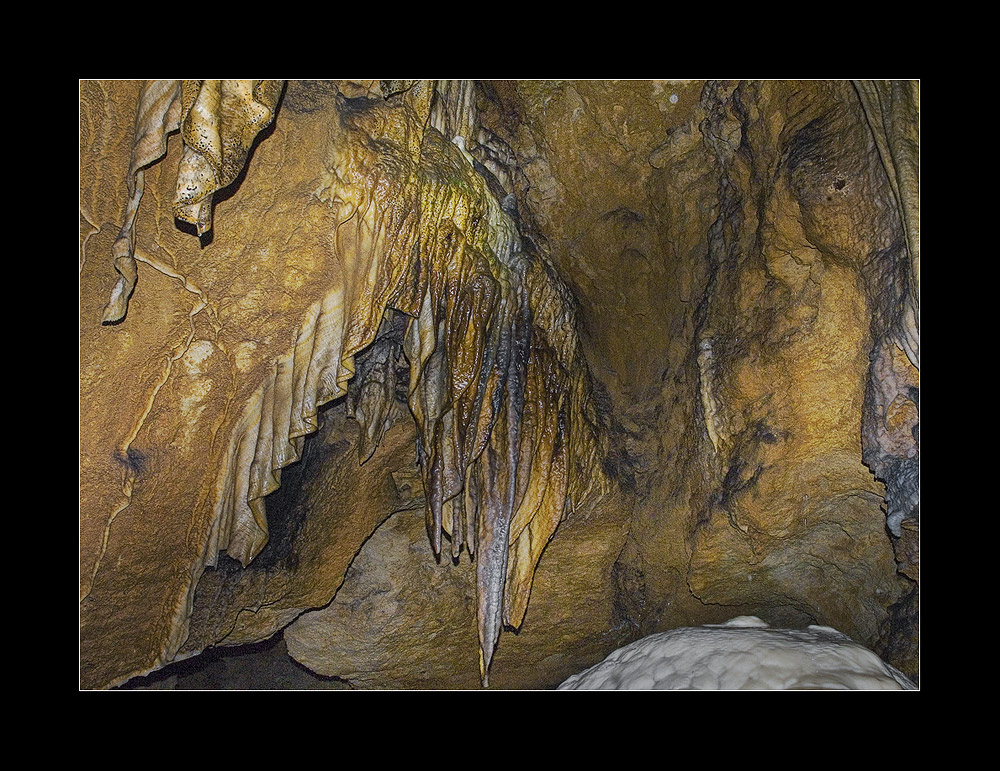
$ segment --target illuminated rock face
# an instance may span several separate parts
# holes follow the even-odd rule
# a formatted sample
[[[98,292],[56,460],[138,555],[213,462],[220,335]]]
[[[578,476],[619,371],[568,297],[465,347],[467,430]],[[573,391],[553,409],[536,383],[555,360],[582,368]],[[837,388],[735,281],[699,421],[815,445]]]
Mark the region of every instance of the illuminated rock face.
[[[850,85],[826,85],[818,108],[797,110],[804,96],[762,84],[742,87],[716,101],[708,118],[726,184],[721,203],[729,227],[710,236],[711,286],[699,331],[699,384],[711,448],[708,465],[717,469],[717,485],[701,512],[687,581],[703,601],[732,605],[784,603],[818,609],[855,639],[875,641],[889,615],[884,608],[902,596],[881,510],[884,491],[857,451],[862,441],[862,411],[874,337],[886,333],[872,320],[878,297],[866,290],[866,267],[892,251],[905,264],[902,225],[887,190],[886,173]],[[740,112],[754,107],[770,120],[740,121]],[[721,140],[729,132],[739,133],[741,152]],[[847,564],[837,556],[845,551],[861,557]],[[851,589],[859,584],[868,588],[862,595]]]
[[[550,687],[637,635],[751,613],[774,623],[832,625],[915,672],[918,348],[913,84],[738,83],[198,82],[149,87],[128,83],[81,83],[81,624],[83,685],[103,688],[206,648],[262,640],[284,627],[291,654],[311,669],[371,687],[468,687],[489,674],[498,687]]]

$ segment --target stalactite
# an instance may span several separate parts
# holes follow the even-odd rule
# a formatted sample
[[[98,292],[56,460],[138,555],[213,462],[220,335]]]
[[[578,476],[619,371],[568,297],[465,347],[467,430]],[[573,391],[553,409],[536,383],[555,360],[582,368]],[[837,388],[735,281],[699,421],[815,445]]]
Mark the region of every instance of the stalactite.
[[[377,448],[395,416],[398,360],[402,352],[404,334],[408,325],[405,315],[394,313],[388,308],[376,340],[355,362],[357,367],[356,376],[358,386],[348,396],[348,413],[357,420],[361,427],[358,447],[359,461],[363,463],[368,460]]]
[[[144,169],[164,156],[168,134],[181,130],[184,148],[178,175],[174,209],[176,218],[196,225],[199,236],[211,229],[212,198],[214,193],[232,183],[242,171],[256,135],[271,122],[281,90],[280,81],[252,80],[152,80],[144,84],[137,110],[132,154],[127,179],[129,201],[120,233],[113,247],[114,266],[120,275],[103,315],[103,323],[115,323],[124,318],[137,278],[135,257],[135,220],[144,190]]]
[[[180,80],[157,80],[147,82],[141,93],[136,115],[133,146],[127,177],[128,202],[121,229],[112,249],[115,270],[120,274],[103,314],[103,323],[113,323],[121,320],[126,315],[128,303],[137,281],[137,269],[135,257],[135,221],[144,191],[144,168],[160,159],[166,151],[166,135],[177,130],[181,119]]]

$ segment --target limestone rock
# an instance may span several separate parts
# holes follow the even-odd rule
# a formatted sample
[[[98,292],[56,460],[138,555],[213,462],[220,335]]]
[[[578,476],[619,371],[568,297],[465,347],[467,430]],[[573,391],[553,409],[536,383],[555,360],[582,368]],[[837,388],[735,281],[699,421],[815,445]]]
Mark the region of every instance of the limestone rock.
[[[331,225],[328,208],[314,199],[307,181],[315,177],[325,143],[323,118],[312,115],[311,120],[285,121],[254,152],[242,181],[240,202],[216,200],[213,234],[205,243],[174,226],[173,198],[182,149],[179,142],[168,143],[165,160],[144,171],[145,194],[135,222],[135,253],[139,279],[124,322],[101,326],[102,309],[116,280],[109,264],[114,228],[95,222],[98,232],[84,238],[81,283],[81,680],[86,687],[106,687],[169,662],[186,638],[195,585],[204,567],[214,563],[225,527],[216,513],[228,500],[218,481],[233,456],[232,435],[239,437],[246,404],[260,403],[261,385],[274,377],[276,360],[291,351],[310,307],[338,280],[342,266],[317,259]],[[105,85],[108,100],[88,107],[115,117],[135,114],[135,87]],[[296,457],[295,441],[282,451],[285,465]],[[85,200],[100,197],[88,189]]]
[[[328,607],[302,615],[283,633],[291,656],[314,672],[347,680],[355,687],[406,689],[479,689],[475,627],[475,570],[468,562],[435,561],[428,552],[421,511],[402,511],[394,515],[376,531],[358,554],[333,602]],[[623,539],[627,512],[609,503],[600,512],[582,511],[562,524],[540,560],[528,612],[519,632],[501,637],[490,675],[490,688],[550,688],[573,672],[597,660],[631,633],[607,588]]]
[[[190,621],[190,631],[180,654],[196,652],[212,646],[246,644],[269,638],[306,611],[327,605],[336,593],[353,558],[374,530],[397,509],[423,504],[413,453],[415,437],[412,421],[394,422],[375,453],[360,465],[357,450],[358,425],[345,415],[342,403],[323,413],[321,426],[314,440],[306,446],[301,464],[291,466],[284,474],[284,484],[269,503],[269,540],[265,549],[245,568],[235,560],[225,560],[207,570],[198,583]],[[411,476],[417,492],[397,485],[401,474]]]
[[[646,443],[645,455],[660,458],[661,479],[651,479],[649,501],[639,501],[630,554],[648,586],[659,585],[660,600],[644,609],[643,632],[681,623],[720,604],[778,622],[817,622],[841,628],[866,645],[877,645],[890,616],[889,607],[907,592],[906,581],[897,575],[882,509],[884,489],[859,455],[863,432],[862,415],[873,347],[873,319],[890,319],[903,302],[906,284],[878,272],[887,266],[907,272],[902,225],[887,176],[858,98],[850,83],[706,83],[701,95],[699,130],[710,168],[721,178],[714,222],[704,231],[708,268],[695,292],[701,301],[676,328],[686,336],[687,350],[664,371],[663,398],[678,406],[651,417],[661,429],[660,447]],[[687,558],[686,585],[707,608],[677,618],[675,573],[668,571]]]

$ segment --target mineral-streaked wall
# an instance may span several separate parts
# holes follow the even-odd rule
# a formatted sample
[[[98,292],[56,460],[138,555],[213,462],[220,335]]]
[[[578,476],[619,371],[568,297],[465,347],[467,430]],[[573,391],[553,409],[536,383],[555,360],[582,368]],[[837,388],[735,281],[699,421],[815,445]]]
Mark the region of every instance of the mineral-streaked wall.
[[[588,500],[550,539],[548,528],[533,538],[527,566],[541,558],[520,634],[502,637],[490,677],[500,687],[550,687],[638,634],[752,613],[774,623],[832,625],[880,652],[911,676],[915,673],[916,485],[916,221],[906,145],[915,138],[914,84],[672,82],[442,82],[424,92],[427,122],[449,138],[457,172],[517,223],[522,238],[558,276],[554,307],[573,307],[579,322],[580,355],[563,345],[560,360],[586,359],[606,423],[601,464],[618,489]],[[213,559],[197,536],[211,488],[180,472],[179,452],[193,468],[221,468],[231,453],[216,437],[237,405],[272,351],[294,343],[295,328],[284,327],[329,290],[330,268],[315,270],[352,195],[385,201],[398,219],[412,211],[398,149],[421,132],[386,119],[422,93],[411,83],[290,83],[241,180],[217,201],[208,244],[172,226],[177,143],[146,174],[146,196],[136,223],[139,282],[125,322],[111,328],[94,325],[115,279],[106,259],[124,209],[131,122],[138,84],[82,83],[81,293],[83,682],[101,687],[212,645],[261,640],[313,607],[285,633],[291,653],[312,669],[371,687],[464,687],[476,682],[474,604],[476,563],[439,564],[403,512],[424,510],[428,477],[413,468],[407,380],[398,327],[388,320],[373,349],[358,354],[353,394],[335,404],[303,465],[310,479],[271,530],[276,539],[245,567]],[[211,416],[198,442],[169,414]],[[109,447],[107,426],[129,413],[143,416]],[[410,407],[417,417],[442,391],[435,386]],[[333,124],[342,156],[356,160],[330,163]],[[129,607],[129,621],[107,608]]]

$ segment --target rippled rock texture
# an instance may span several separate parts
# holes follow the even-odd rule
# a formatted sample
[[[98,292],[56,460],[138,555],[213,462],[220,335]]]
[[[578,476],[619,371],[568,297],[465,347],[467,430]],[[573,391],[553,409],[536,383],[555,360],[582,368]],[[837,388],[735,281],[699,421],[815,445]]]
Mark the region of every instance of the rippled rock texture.
[[[802,630],[774,629],[758,618],[750,616],[732,619],[724,624],[681,628],[649,636],[616,651],[598,665],[568,679],[558,687],[562,690],[914,690],[912,682],[873,653],[832,628],[814,625]]]
[[[640,635],[752,613],[773,624],[834,626],[914,677],[918,667],[919,461],[919,254],[917,85],[911,82],[221,81],[81,82],[81,682],[85,688],[109,687],[210,647],[256,642],[284,629],[290,655],[318,673],[370,688],[550,687]]]

